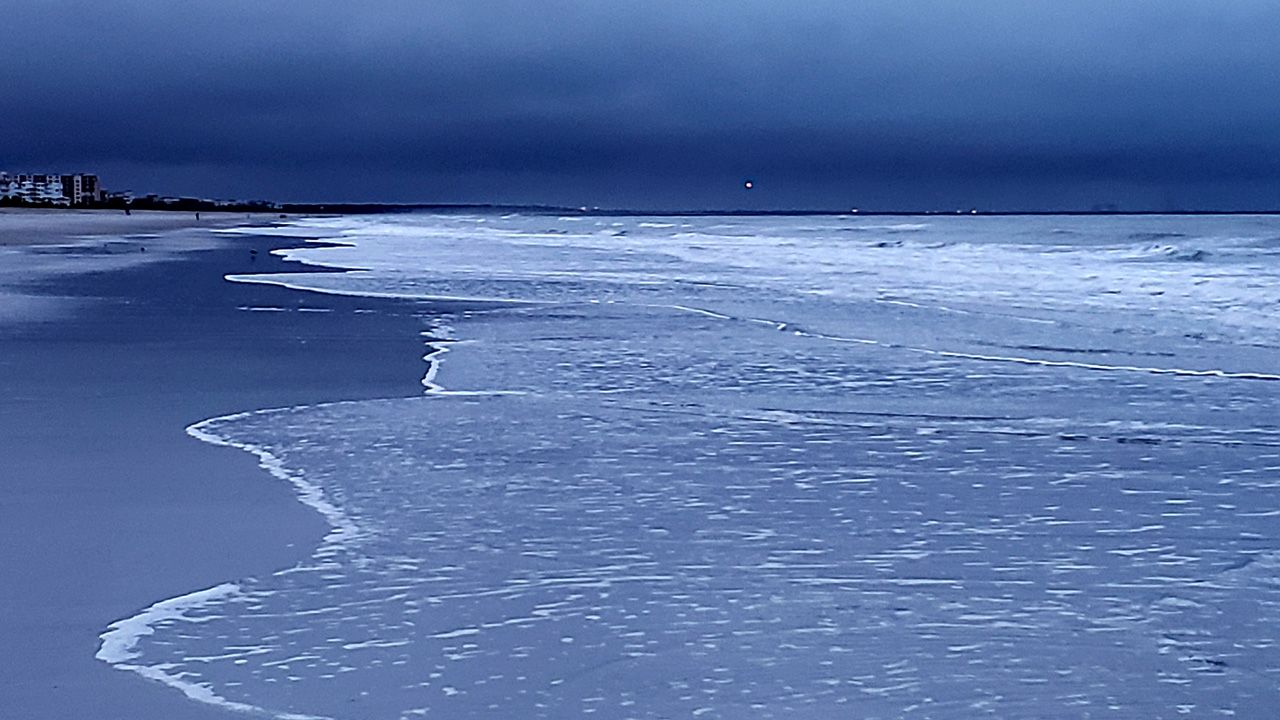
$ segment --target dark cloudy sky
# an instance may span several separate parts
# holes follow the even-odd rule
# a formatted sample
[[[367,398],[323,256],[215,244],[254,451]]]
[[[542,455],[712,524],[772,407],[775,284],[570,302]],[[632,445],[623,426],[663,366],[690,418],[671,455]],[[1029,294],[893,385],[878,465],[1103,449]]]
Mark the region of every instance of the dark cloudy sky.
[[[360,0],[0,0],[0,169],[98,169],[109,186],[151,192],[303,200],[527,202],[644,207],[1078,208],[1112,201],[1124,207],[1280,207],[1280,3],[1273,0],[736,0]]]

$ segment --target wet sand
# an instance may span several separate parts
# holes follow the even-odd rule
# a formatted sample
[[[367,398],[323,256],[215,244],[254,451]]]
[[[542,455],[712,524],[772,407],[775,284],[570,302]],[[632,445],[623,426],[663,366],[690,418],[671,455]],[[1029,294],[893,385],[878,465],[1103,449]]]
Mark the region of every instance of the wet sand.
[[[159,233],[190,227],[216,228],[227,227],[249,223],[264,224],[278,218],[278,214],[254,214],[201,211],[199,221],[193,212],[164,211],[135,211],[127,215],[122,210],[92,210],[0,208],[0,245],[58,244],[67,242],[81,236],[114,236]]]
[[[102,633],[110,623],[166,598],[285,567],[307,556],[328,527],[316,513],[297,502],[291,488],[259,469],[250,454],[200,443],[184,432],[189,423],[230,412],[331,400],[412,395],[421,392],[423,317],[430,309],[413,303],[305,294],[274,287],[227,283],[224,273],[285,271],[290,267],[267,253],[283,239],[239,235],[193,242],[189,230],[167,239],[148,238],[148,261],[74,275],[56,274],[25,280],[21,294],[71,299],[70,311],[0,323],[0,608],[0,715],[24,720],[213,718],[235,716],[93,659]],[[79,249],[31,249],[44,267],[103,249],[89,245]],[[133,252],[127,241],[112,243],[111,252]]]

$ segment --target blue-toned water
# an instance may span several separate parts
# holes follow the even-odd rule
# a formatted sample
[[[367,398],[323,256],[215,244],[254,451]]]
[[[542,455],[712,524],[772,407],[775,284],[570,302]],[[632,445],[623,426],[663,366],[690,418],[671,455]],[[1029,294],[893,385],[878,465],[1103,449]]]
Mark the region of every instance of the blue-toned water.
[[[424,329],[424,396],[251,412],[196,425],[193,436],[252,451],[335,526],[310,561],[263,578],[210,578],[211,590],[162,603],[108,631],[99,657],[178,687],[198,699],[277,715],[340,718],[667,718],[1272,717],[1280,699],[1280,219],[1247,217],[1035,218],[649,218],[409,215],[303,220],[291,229],[350,244],[288,251],[289,258],[358,272],[231,278],[321,291],[428,299],[436,314]]]

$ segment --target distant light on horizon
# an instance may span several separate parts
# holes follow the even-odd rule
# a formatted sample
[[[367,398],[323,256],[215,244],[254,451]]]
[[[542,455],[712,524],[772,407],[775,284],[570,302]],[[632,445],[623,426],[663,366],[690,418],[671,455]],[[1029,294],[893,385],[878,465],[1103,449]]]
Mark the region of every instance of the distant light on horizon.
[[[753,188],[755,183],[751,180],[746,180],[744,183],[744,188],[748,190],[754,189]]]

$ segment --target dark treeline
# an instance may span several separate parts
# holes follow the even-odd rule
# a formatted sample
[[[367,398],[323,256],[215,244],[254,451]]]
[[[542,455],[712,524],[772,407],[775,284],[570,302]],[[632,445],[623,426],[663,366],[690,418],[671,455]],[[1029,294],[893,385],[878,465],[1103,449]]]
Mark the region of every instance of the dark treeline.
[[[802,209],[776,210],[655,208],[651,209],[633,209],[570,207],[538,205],[442,203],[280,203],[262,200],[232,201],[151,196],[129,199],[117,196],[102,201],[81,203],[71,206],[50,202],[32,201],[9,197],[0,197],[0,207],[16,207],[58,209],[91,209],[199,212],[241,212],[252,213],[275,212],[293,214],[389,214],[419,212],[451,212],[510,213],[628,217],[659,216],[952,216],[1078,216],[1107,215],[1130,216],[1153,215],[1277,215],[1280,210],[1273,208],[1242,210],[1155,210],[1145,209],[1123,210],[1113,208],[1084,210],[1005,210],[1001,211],[904,209],[866,210]]]

